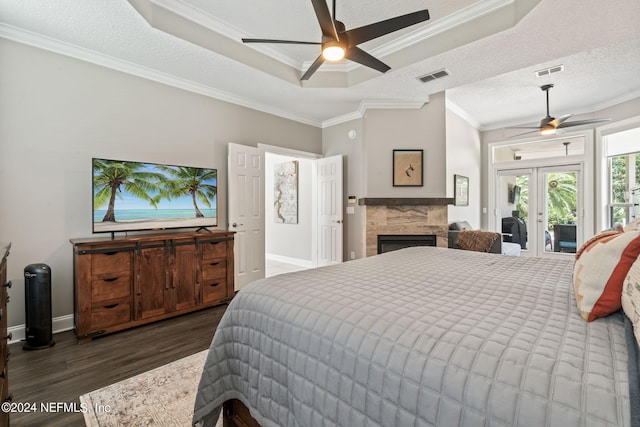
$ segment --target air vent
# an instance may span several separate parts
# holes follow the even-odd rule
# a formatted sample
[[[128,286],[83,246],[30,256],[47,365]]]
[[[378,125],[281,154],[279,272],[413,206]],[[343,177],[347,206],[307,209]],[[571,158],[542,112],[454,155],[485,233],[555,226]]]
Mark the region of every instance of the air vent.
[[[563,65],[559,65],[540,70],[535,72],[536,76],[539,77],[547,76],[554,73],[560,72],[564,70],[564,66]]]
[[[449,72],[444,69],[435,72],[418,77],[418,79],[425,83],[433,80],[448,76]]]

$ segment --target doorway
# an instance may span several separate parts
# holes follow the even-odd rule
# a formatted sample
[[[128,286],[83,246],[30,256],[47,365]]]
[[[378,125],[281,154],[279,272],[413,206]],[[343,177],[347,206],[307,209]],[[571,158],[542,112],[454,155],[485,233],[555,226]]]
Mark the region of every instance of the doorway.
[[[237,233],[234,248],[235,260],[234,265],[236,290],[255,280],[265,277],[267,248],[280,247],[286,251],[275,257],[283,272],[292,270],[295,266],[309,268],[342,262],[342,212],[343,208],[342,193],[342,156],[323,158],[316,154],[259,144],[257,148],[229,143],[228,179],[228,229]],[[274,215],[276,193],[274,166],[284,163],[286,172],[296,170],[295,190],[289,189],[288,194],[296,199],[295,208],[289,208],[286,225],[281,222],[283,211],[278,215]],[[278,217],[279,224],[289,227],[267,236],[266,228],[275,222],[274,216]],[[296,161],[296,169],[285,164]],[[272,167],[267,168],[267,156]],[[303,226],[294,229],[301,221]],[[298,168],[302,163],[304,170]]]
[[[583,227],[582,168],[581,164],[562,165],[516,169],[502,169],[497,171],[497,180],[496,197],[497,207],[496,212],[500,212],[498,228],[503,234],[503,240],[521,244],[522,254],[533,256],[569,254],[575,254],[583,240]]]

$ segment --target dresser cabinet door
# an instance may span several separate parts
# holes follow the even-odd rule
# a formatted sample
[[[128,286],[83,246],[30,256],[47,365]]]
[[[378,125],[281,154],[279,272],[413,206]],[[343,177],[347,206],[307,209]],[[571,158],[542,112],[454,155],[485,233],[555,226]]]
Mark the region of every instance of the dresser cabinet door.
[[[175,264],[172,287],[172,307],[176,310],[184,310],[194,307],[200,303],[199,293],[200,287],[197,278],[197,253],[195,244],[189,245],[175,245]]]
[[[136,311],[136,320],[140,320],[163,315],[168,308],[168,302],[166,298],[166,294],[169,289],[169,280],[168,276],[170,272],[168,268],[167,250],[164,246],[160,248],[149,248],[138,250],[135,257],[136,269],[135,291]]]

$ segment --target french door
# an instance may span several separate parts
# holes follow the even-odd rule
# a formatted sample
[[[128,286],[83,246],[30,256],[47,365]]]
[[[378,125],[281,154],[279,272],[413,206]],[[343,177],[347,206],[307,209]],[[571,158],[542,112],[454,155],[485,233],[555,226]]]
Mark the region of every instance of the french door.
[[[497,171],[496,213],[497,229],[502,231],[504,240],[521,244],[522,254],[531,256],[575,254],[583,240],[584,233],[583,229],[584,215],[582,189],[582,167],[579,163],[559,166],[538,167]]]

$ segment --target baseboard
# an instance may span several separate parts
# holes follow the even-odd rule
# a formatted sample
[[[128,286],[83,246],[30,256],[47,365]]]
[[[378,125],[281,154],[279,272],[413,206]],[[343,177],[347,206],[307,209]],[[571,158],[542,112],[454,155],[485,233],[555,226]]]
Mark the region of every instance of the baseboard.
[[[74,315],[69,315],[58,317],[52,319],[52,330],[53,334],[63,332],[74,329]],[[9,344],[18,343],[25,340],[26,336],[25,332],[26,324],[14,326],[8,328],[7,332],[12,334],[12,338],[9,342]]]
[[[301,259],[290,257],[267,253],[265,255],[265,259],[280,262],[294,265],[307,268],[312,268],[316,267],[313,262],[309,260]]]

